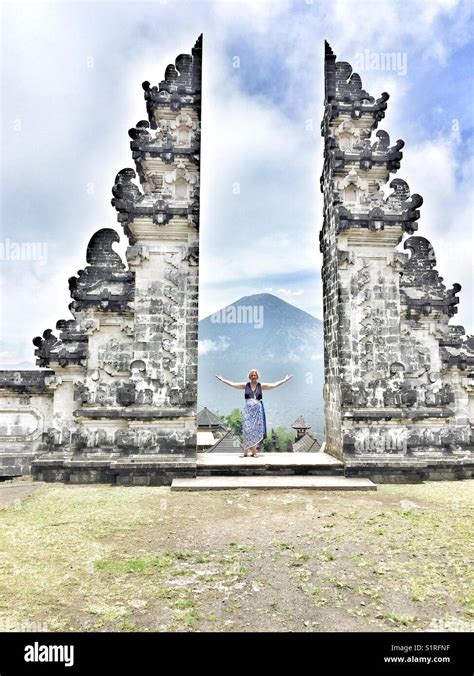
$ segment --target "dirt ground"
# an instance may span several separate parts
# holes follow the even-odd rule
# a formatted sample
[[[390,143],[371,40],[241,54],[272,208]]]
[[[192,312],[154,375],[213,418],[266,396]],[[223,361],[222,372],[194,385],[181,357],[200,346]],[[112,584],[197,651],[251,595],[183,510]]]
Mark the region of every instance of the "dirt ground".
[[[169,488],[133,488],[90,485],[32,484],[24,479],[0,484],[0,630],[93,631],[470,631],[474,629],[473,541],[474,481],[429,483],[420,485],[380,486],[377,492],[320,492],[307,490],[171,492]]]

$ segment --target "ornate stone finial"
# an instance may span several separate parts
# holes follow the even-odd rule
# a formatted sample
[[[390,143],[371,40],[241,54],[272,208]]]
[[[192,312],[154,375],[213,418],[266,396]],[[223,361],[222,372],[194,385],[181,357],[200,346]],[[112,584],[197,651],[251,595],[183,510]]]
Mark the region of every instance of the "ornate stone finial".
[[[374,103],[374,98],[367,93],[362,87],[362,82],[358,73],[353,72],[352,66],[347,62],[336,62],[336,95],[339,100],[347,102],[354,101],[366,101],[370,103]]]
[[[423,198],[417,193],[410,195],[410,190],[408,184],[402,179],[396,178],[391,181],[390,186],[394,191],[387,197],[386,204],[392,211],[399,212],[401,211],[402,221],[404,231],[410,234],[417,230],[418,225],[414,222],[420,218],[420,213],[418,209],[423,203]]]
[[[412,254],[406,266],[406,274],[415,274],[429,269],[430,270],[436,266],[436,259],[434,250],[430,242],[425,238],[421,236],[417,236],[415,237],[411,237],[404,242],[404,249],[410,250]]]
[[[175,59],[176,70],[180,73],[177,79],[179,78],[182,87],[192,87],[192,65],[193,57],[188,54],[181,54]]]
[[[119,243],[121,239],[115,230],[109,228],[105,228],[96,232],[92,237],[88,244],[86,258],[87,262],[92,266],[112,268],[123,270],[125,267],[119,255],[112,248],[113,243]]]
[[[333,51],[328,41],[326,40],[324,41],[325,51],[325,56],[328,57],[335,56]]]
[[[335,68],[336,56],[327,41],[325,41],[325,66],[324,70],[325,80],[325,99],[326,103],[330,102],[334,99],[336,91],[335,78]]]
[[[173,64],[169,64],[166,69],[165,72],[165,82],[168,84],[174,84],[178,77],[178,72]]]
[[[57,364],[62,367],[72,365],[83,364],[87,357],[87,352],[88,338],[83,329],[76,319],[66,320],[57,320],[56,327],[60,332],[59,339],[54,335],[51,329],[44,330],[43,337],[34,337],[33,343],[37,349],[34,352],[37,358],[37,365],[41,367],[47,367],[53,364]]]
[[[142,120],[137,123],[135,128],[131,128],[128,132],[129,136],[135,141],[143,141],[147,142],[151,140],[151,135],[148,130],[150,125],[148,120]]]
[[[112,193],[114,197],[111,201],[112,206],[118,208],[117,205],[121,202],[132,202],[141,199],[143,196],[139,188],[131,181],[136,178],[136,173],[134,169],[126,168],[120,171],[116,176],[114,185],[112,189]]]
[[[134,280],[133,273],[125,270],[125,266],[119,254],[113,250],[112,245],[120,241],[119,235],[114,229],[105,228],[96,232],[89,242],[87,249],[87,261],[89,265],[83,270],[79,271],[77,277],[69,278],[69,287],[73,301],[71,311],[77,311],[89,308],[94,308],[102,311],[111,310],[126,310],[133,297]]]
[[[326,40],[325,45],[325,102],[328,107],[326,117],[330,120],[336,118],[342,113],[349,113],[352,118],[360,118],[362,113],[370,113],[374,119],[372,127],[375,128],[380,120],[384,117],[389,96],[386,92],[382,93],[380,98],[376,100],[369,93],[363,89],[361,79],[358,73],[353,72],[352,67],[348,62],[336,62],[336,56]],[[323,136],[325,125],[323,120]]]
[[[32,342],[37,348],[42,349],[55,345],[58,341],[57,337],[52,333],[52,329],[48,329],[43,332],[43,337],[35,337]]]
[[[436,310],[451,317],[458,311],[455,306],[459,303],[459,299],[456,295],[462,288],[456,282],[451,289],[447,291],[443,283],[443,279],[435,268],[436,264],[436,258],[434,250],[430,242],[424,237],[416,236],[405,240],[404,248],[411,251],[411,255],[400,278],[400,288],[403,292],[407,307],[407,317],[411,319],[419,319],[422,315],[429,315]]]
[[[175,65],[169,64],[165,71],[164,79],[156,86],[151,86],[149,80],[142,83],[151,129],[157,129],[156,112],[160,107],[178,111],[188,102],[190,97],[199,108],[200,104],[202,48],[202,35],[200,35],[192,50],[192,54],[179,54],[175,61]]]
[[[52,329],[48,329],[43,332],[43,337],[35,337],[32,341],[36,348],[37,348],[34,353],[37,357],[37,365],[41,367],[47,367],[50,363],[51,354],[54,348],[58,346],[60,342],[57,337],[53,334]]]

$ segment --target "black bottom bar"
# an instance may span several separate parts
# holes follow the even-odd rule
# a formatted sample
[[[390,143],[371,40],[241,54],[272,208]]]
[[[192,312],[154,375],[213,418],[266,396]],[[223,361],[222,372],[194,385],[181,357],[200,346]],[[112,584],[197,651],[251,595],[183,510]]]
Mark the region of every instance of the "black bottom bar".
[[[264,666],[267,674],[270,668],[281,667],[283,661],[295,670],[303,667],[314,675],[330,673],[343,674],[361,673],[365,675],[380,674],[451,674],[473,676],[473,635],[469,633],[429,633],[155,633],[0,633],[0,676],[16,676],[20,674],[81,674],[102,673],[158,674],[164,670],[181,672],[185,669],[226,672],[230,669]]]

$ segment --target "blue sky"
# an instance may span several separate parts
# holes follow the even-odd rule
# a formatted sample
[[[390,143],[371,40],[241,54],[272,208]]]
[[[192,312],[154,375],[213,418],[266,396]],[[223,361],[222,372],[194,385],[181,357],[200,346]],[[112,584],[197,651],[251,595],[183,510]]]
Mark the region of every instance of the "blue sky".
[[[323,97],[323,40],[327,38],[340,60],[354,61],[358,54],[396,52],[407,56],[406,74],[371,69],[359,71],[365,88],[376,97],[384,90],[390,93],[387,115],[379,127],[406,141],[403,164],[397,175],[424,197],[418,233],[433,242],[439,270],[449,288],[456,281],[462,284],[460,309],[453,321],[473,332],[472,261],[473,80],[472,3],[451,0],[368,2],[341,0],[329,3],[306,0],[270,2],[160,0],[148,3],[102,2],[4,3],[2,7],[1,49],[2,65],[1,242],[39,242],[47,246],[46,261],[0,261],[1,326],[0,363],[5,365],[34,360],[31,339],[70,315],[67,279],[85,265],[86,242],[100,227],[115,227],[121,236],[121,252],[126,244],[110,200],[115,173],[131,163],[127,130],[146,117],[141,81],[160,82],[167,64],[182,52],[189,52],[198,34],[204,32],[204,77],[200,317],[205,316],[242,296],[267,290],[322,318],[319,241],[322,208],[319,180],[322,163],[322,141],[319,130]]]

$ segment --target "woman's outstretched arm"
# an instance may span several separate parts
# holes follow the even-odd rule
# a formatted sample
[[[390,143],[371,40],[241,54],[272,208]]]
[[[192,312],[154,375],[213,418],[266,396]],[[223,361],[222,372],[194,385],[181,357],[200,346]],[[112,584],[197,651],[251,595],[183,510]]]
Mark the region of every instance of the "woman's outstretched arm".
[[[268,390],[273,389],[289,381],[293,376],[291,375],[287,375],[283,380],[277,381],[273,383],[263,383],[261,384],[262,390]]]
[[[238,389],[245,389],[246,383],[236,383],[225,379],[221,376],[220,375],[216,375],[217,380],[218,379],[225,384]]]

